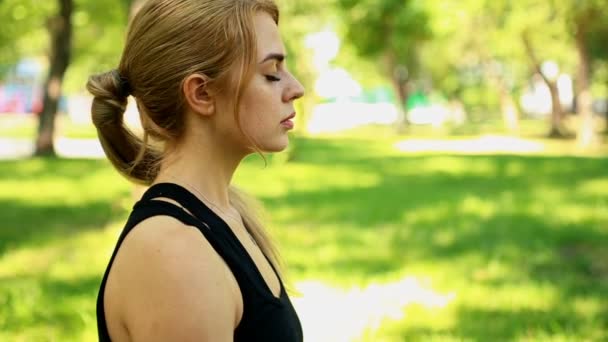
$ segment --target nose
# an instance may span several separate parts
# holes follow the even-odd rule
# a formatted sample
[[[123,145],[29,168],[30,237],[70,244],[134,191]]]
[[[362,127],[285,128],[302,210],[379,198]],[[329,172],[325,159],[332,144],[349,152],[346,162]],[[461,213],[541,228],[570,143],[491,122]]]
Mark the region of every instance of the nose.
[[[289,74],[290,81],[284,93],[284,101],[287,102],[293,101],[300,98],[304,96],[305,90],[302,84],[290,73]]]

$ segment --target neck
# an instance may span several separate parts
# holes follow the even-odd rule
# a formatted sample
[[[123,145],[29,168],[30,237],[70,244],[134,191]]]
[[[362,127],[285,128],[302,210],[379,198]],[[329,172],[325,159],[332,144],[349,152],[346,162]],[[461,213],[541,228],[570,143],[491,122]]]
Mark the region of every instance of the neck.
[[[201,134],[183,141],[170,152],[162,162],[160,172],[154,183],[169,182],[179,184],[187,188],[203,201],[208,202],[222,210],[231,210],[231,205],[229,199],[229,187],[236,169],[245,155],[221,147],[227,145],[213,139],[211,135]]]

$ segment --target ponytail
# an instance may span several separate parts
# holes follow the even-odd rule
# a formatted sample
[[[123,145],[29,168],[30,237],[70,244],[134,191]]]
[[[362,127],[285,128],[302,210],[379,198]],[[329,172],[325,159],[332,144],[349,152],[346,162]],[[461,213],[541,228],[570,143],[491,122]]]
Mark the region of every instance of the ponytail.
[[[262,224],[258,213],[262,212],[262,206],[255,200],[234,186],[229,186],[229,201],[240,214],[243,220],[246,229],[265,256],[270,260],[276,271],[280,274],[283,268],[281,263],[281,259],[275,244]]]
[[[119,75],[118,71],[114,70],[109,72],[91,76],[87,83],[87,89],[94,97],[92,105],[92,120],[97,130],[100,141],[106,155],[115,168],[124,176],[133,182],[148,185],[155,179],[159,171],[160,153],[148,145],[148,134],[144,131],[143,139],[136,136],[124,123],[124,115],[131,90],[127,80]]]

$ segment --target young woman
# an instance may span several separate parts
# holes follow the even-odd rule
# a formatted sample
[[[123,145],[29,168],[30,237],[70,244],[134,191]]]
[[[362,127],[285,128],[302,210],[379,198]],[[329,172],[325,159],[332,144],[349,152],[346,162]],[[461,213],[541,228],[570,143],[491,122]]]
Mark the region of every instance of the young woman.
[[[288,144],[288,131],[293,128],[294,101],[303,95],[303,87],[290,73],[284,64],[285,50],[277,28],[279,15],[276,5],[270,0],[149,0],[136,15],[130,25],[125,48],[118,69],[89,78],[87,88],[94,96],[92,116],[107,156],[118,171],[130,180],[150,186],[135,206],[118,241],[102,281],[97,304],[98,329],[100,341],[302,341],[301,326],[279,276],[275,250],[254,214],[231,184],[232,175],[247,154],[282,151]],[[135,96],[145,134],[141,139],[127,129],[122,120],[128,96]]]

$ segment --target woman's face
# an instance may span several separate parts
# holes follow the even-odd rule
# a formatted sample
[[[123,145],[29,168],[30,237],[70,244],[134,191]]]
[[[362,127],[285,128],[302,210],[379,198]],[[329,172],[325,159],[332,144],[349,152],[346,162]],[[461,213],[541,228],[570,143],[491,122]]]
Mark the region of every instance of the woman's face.
[[[254,23],[257,40],[257,59],[252,78],[244,88],[239,108],[240,123],[244,133],[264,152],[276,152],[285,149],[288,144],[288,137],[287,132],[293,128],[294,100],[303,96],[304,90],[302,86],[287,69],[284,61],[285,55],[285,49],[277,26],[273,19],[267,13],[261,12],[254,17]]]

